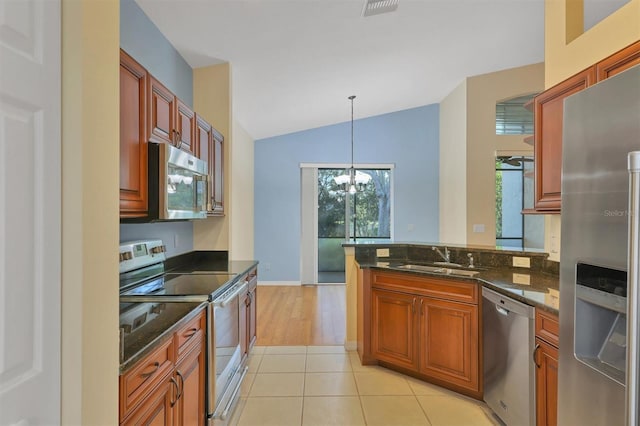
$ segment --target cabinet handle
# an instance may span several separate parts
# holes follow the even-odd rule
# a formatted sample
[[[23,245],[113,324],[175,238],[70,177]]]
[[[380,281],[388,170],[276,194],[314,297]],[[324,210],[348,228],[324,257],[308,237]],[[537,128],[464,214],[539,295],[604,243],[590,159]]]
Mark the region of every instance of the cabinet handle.
[[[197,328],[192,328],[188,330],[188,333],[184,333],[183,336],[187,338],[189,338],[196,334],[197,332]]]
[[[537,361],[537,354],[540,348],[540,344],[536,344],[535,348],[533,352],[533,361],[535,365],[538,369],[541,368],[541,364],[538,364]]]
[[[176,373],[180,380],[180,386],[179,390],[178,395],[176,398],[176,400],[180,399],[183,394],[184,388],[184,378],[180,371],[178,370],[177,369]]]
[[[181,136],[181,132],[180,131],[176,131],[177,135],[177,144],[176,148],[181,149],[181,147],[183,143]]]
[[[171,400],[170,402],[170,406],[173,407],[176,403],[178,401],[179,395],[179,389],[178,384],[174,377],[170,377],[170,380],[175,387],[176,389],[176,395],[177,395],[175,400]]]
[[[153,375],[159,368],[160,363],[156,361],[152,364],[154,368],[152,371],[145,373],[141,373],[140,376],[146,379],[147,378]]]

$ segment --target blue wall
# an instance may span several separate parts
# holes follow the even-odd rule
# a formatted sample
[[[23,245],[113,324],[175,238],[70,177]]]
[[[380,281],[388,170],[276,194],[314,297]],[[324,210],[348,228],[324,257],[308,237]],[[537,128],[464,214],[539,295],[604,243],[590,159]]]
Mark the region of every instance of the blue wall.
[[[260,260],[260,278],[265,281],[300,281],[300,210],[300,163],[350,163],[350,122],[338,124],[255,141],[255,217],[255,257]],[[435,104],[358,120],[354,124],[354,163],[395,163],[393,180],[394,188],[394,240],[399,241],[437,241],[439,229],[438,183],[439,175],[439,106]],[[408,225],[413,225],[413,231],[408,230]],[[270,270],[265,270],[268,263]]]
[[[193,73],[191,68],[142,10],[133,0],[120,0],[120,46],[155,77],[189,106],[193,106]],[[156,238],[162,239],[167,248],[168,255],[172,256],[193,249],[193,224],[189,222],[166,222],[149,224],[120,224],[120,241],[128,241],[137,239]]]
[[[173,46],[137,4],[134,0],[120,0],[120,47],[144,67],[158,80],[189,106],[193,108],[193,74],[192,69]]]

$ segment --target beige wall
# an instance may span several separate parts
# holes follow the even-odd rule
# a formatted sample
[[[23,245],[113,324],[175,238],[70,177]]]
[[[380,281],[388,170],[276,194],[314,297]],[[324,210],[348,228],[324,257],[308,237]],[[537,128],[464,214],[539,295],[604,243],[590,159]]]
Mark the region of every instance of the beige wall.
[[[229,250],[229,226],[232,207],[232,195],[230,191],[230,182],[232,174],[232,166],[230,162],[233,140],[231,121],[231,78],[230,63],[223,64],[193,69],[193,81],[194,109],[218,130],[224,137],[224,189],[225,217],[210,217],[204,220],[194,221],[194,250]]]
[[[495,151],[505,151],[521,153],[532,152],[532,147],[524,143],[522,136],[501,136],[495,134],[495,107],[497,102],[514,97],[544,91],[544,65],[540,63],[467,78],[440,103],[440,242],[451,244],[495,245]],[[473,224],[484,225],[484,232],[473,232]]]
[[[231,177],[231,191],[233,195],[231,208],[233,215],[230,220],[230,258],[236,260],[248,260],[254,258],[254,141],[241,124],[233,119],[233,143],[231,151],[232,172]]]
[[[118,263],[114,254],[118,249],[119,197],[117,183],[119,178],[119,1],[62,0],[62,159],[63,165],[62,188],[62,366],[61,386],[62,404],[61,423],[65,425],[113,425],[118,423],[118,287]]]
[[[504,136],[495,134],[495,119],[496,103],[514,97],[544,91],[544,64],[540,63],[467,78],[466,126],[467,130],[466,153],[467,157],[466,178],[466,244],[495,246],[496,225],[495,220],[495,159],[496,151],[533,152],[533,147],[523,142],[523,136]],[[473,232],[473,224],[484,225],[484,232]]]
[[[631,0],[621,8],[603,20],[583,34],[582,18],[581,14],[583,2],[579,0],[545,0],[545,87],[549,88],[628,45],[640,39],[640,0]]]
[[[440,158],[439,201],[439,242],[451,244],[466,244],[467,201],[465,197],[460,195],[467,193],[466,169],[467,165],[466,147],[467,135],[467,81],[466,79],[440,103]]]

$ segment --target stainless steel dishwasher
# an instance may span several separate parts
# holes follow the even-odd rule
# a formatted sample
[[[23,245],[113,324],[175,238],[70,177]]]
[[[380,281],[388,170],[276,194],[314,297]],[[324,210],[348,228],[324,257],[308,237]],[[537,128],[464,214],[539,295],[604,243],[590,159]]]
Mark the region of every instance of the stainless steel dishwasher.
[[[508,426],[535,426],[535,366],[532,355],[534,350],[535,337],[534,332],[534,308],[491,290],[483,287],[482,291],[484,371],[484,400],[497,416]]]

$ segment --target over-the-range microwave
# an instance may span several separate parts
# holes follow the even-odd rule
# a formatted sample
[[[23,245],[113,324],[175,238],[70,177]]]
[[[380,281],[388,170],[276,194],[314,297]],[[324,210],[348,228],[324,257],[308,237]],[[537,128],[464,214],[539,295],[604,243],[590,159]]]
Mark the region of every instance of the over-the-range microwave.
[[[167,143],[150,143],[148,145],[148,157],[149,221],[203,219],[207,217],[208,171],[208,163]]]

